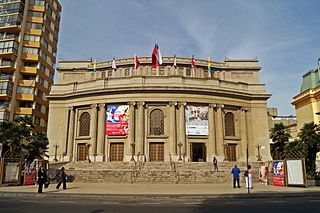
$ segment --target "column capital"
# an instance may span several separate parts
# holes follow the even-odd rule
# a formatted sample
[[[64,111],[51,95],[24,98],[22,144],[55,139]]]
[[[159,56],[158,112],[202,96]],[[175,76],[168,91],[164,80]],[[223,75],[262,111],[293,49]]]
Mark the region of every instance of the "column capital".
[[[188,104],[185,102],[178,102],[178,106],[179,108],[182,107],[186,106]]]
[[[219,104],[216,106],[222,109],[224,109],[225,105],[223,104]]]
[[[74,107],[73,106],[69,106],[68,109],[68,110],[72,110],[70,111],[74,110]]]
[[[93,108],[97,108],[98,106],[98,104],[91,104],[90,107]]]
[[[139,107],[143,106],[142,107],[146,104],[145,103],[144,101],[139,101],[138,103],[137,101],[137,106]]]
[[[128,102],[128,105],[133,106],[137,105],[137,102],[133,101],[132,102]]]
[[[242,106],[240,109],[240,110],[245,112],[249,111],[249,108],[247,107]]]
[[[104,103],[99,103],[98,106],[100,109],[105,107],[106,104]]]
[[[214,108],[215,109],[219,106],[215,103],[210,103],[209,106],[209,108]]]
[[[168,103],[170,104],[168,105],[173,106],[177,106],[178,104],[178,103],[173,101]]]

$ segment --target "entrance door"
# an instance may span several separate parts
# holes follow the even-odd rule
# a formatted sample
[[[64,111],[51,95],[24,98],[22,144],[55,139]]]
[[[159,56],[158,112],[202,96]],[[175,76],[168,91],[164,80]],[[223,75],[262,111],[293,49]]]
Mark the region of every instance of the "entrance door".
[[[124,143],[111,143],[110,146],[110,161],[123,161],[124,155]]]
[[[205,162],[206,160],[206,151],[205,144],[203,143],[191,143],[191,152],[192,162]]]
[[[236,144],[228,144],[226,151],[227,153],[226,152],[228,160],[229,161],[236,161]]]
[[[77,149],[78,150],[77,161],[83,161],[87,160],[88,156],[88,146],[85,144],[78,144]]]
[[[149,151],[150,155],[150,161],[164,161],[164,143],[150,143]]]

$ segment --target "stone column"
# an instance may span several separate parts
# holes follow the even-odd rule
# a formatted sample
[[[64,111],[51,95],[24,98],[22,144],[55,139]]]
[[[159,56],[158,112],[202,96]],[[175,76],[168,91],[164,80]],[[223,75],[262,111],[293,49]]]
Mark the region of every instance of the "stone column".
[[[241,107],[240,111],[241,129],[240,128],[241,134],[241,141],[239,151],[239,161],[246,161],[246,149],[248,141],[247,132],[247,128],[246,113],[248,110],[249,109],[245,107]]]
[[[144,148],[143,150],[144,140],[144,107],[145,103],[143,102],[138,102],[137,105],[137,125],[135,129],[136,131],[136,151],[137,153],[140,152],[140,154],[144,154]]]
[[[208,140],[207,149],[208,147],[207,155],[210,156],[216,155],[216,148],[215,125],[214,118],[215,120],[214,113],[214,108],[216,108],[216,104],[209,104],[208,109]],[[212,161],[209,159],[207,159],[207,161]]]
[[[182,143],[182,147],[181,150],[182,154],[188,154],[186,153],[187,149],[186,146],[186,142],[185,119],[185,107],[186,103],[185,102],[181,102],[179,103],[178,104],[179,115],[178,130],[178,144],[181,143]]]
[[[169,145],[170,149],[169,153],[172,154],[176,155],[177,154],[177,150],[176,133],[176,109],[177,102],[170,102],[169,105],[170,106],[169,119],[170,124],[169,127],[169,135],[170,139],[169,141],[170,147]]]
[[[135,142],[135,107],[136,103],[134,102],[129,102],[129,125],[128,142],[128,150],[130,150],[130,154],[132,154],[134,148],[132,148],[136,145]],[[134,146],[130,145],[133,144],[134,144]]]
[[[72,161],[73,157],[73,153],[74,139],[74,131],[75,127],[74,123],[75,117],[75,111],[73,107],[69,107],[68,109],[70,114],[69,122],[68,137],[68,149],[67,147],[68,152],[67,155],[69,159],[69,161]]]
[[[224,107],[224,105],[218,105],[216,109],[215,115],[216,133],[216,139],[217,153],[219,157],[220,155],[220,160],[223,160],[224,158],[224,146],[223,148],[224,140],[224,130],[222,110]]]
[[[256,161],[255,150],[255,145],[253,137],[252,126],[252,121],[251,123],[252,117],[252,116],[250,108],[246,108],[245,113],[246,129],[247,135],[246,133],[247,139],[248,149],[249,157],[249,162]],[[249,131],[250,130],[252,131]]]
[[[98,104],[99,109],[98,116],[98,128],[97,137],[98,138],[97,145],[97,161],[104,161],[105,157],[105,151],[104,153],[105,147],[105,130],[106,120],[105,105],[103,102],[102,104]]]
[[[89,153],[90,159],[91,161],[95,161],[95,158],[97,154],[97,104],[93,104],[92,106],[91,104],[91,125],[90,129],[91,141],[90,139],[91,146],[92,148],[88,150],[91,151],[91,153]]]

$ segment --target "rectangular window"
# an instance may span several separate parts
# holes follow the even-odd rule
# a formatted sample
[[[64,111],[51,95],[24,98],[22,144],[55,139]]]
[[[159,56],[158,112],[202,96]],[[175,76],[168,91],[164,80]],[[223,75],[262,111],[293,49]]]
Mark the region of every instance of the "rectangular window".
[[[41,112],[41,104],[37,103],[36,102],[35,109],[35,110]]]
[[[13,15],[1,16],[0,19],[0,27],[7,26],[21,25],[22,20],[21,16],[16,14],[17,15]]]
[[[26,28],[29,29],[42,29],[42,24],[40,23],[27,22],[26,24]]]
[[[40,125],[40,121],[41,119],[39,117],[35,116],[34,123],[36,125]]]
[[[44,0],[29,0],[29,4],[31,5],[44,6],[45,4]]]
[[[40,36],[38,35],[25,34],[24,36],[24,40],[27,41],[39,42],[40,40]]]
[[[33,104],[33,102],[29,102],[31,101],[27,102],[20,102],[19,105],[20,107],[25,108],[32,108]]]
[[[44,85],[44,79],[41,77],[40,76],[38,82],[40,85]]]
[[[12,94],[13,84],[10,82],[0,82],[0,94],[5,94],[10,95]]]
[[[42,64],[40,64],[40,71],[44,73],[46,73],[46,67]]]
[[[0,121],[8,121],[9,119],[9,113],[7,112],[2,112],[4,111],[0,112]]]
[[[33,11],[28,11],[28,16],[31,17],[36,17],[43,18],[43,12]]]
[[[0,51],[1,53],[10,52],[17,52],[18,47],[18,43],[15,41],[3,41],[5,42],[0,42]]]
[[[19,86],[17,88],[17,94],[34,94],[34,89],[33,87]]]
[[[39,50],[38,48],[28,47],[23,47],[23,53],[32,54],[38,54]]]
[[[38,66],[38,62],[24,62],[24,66],[27,67],[37,67]]]

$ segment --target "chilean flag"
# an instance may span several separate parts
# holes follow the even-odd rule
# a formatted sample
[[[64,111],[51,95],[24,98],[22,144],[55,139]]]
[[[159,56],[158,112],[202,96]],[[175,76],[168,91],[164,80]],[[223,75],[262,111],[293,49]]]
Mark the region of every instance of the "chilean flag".
[[[192,54],[191,67],[194,68],[196,67],[196,63],[193,55]]]
[[[134,68],[137,69],[139,68],[140,64],[140,62],[137,56],[134,54]]]
[[[152,53],[152,63],[154,68],[156,68],[162,64],[162,59],[159,47],[157,43],[155,43],[155,46]]]

